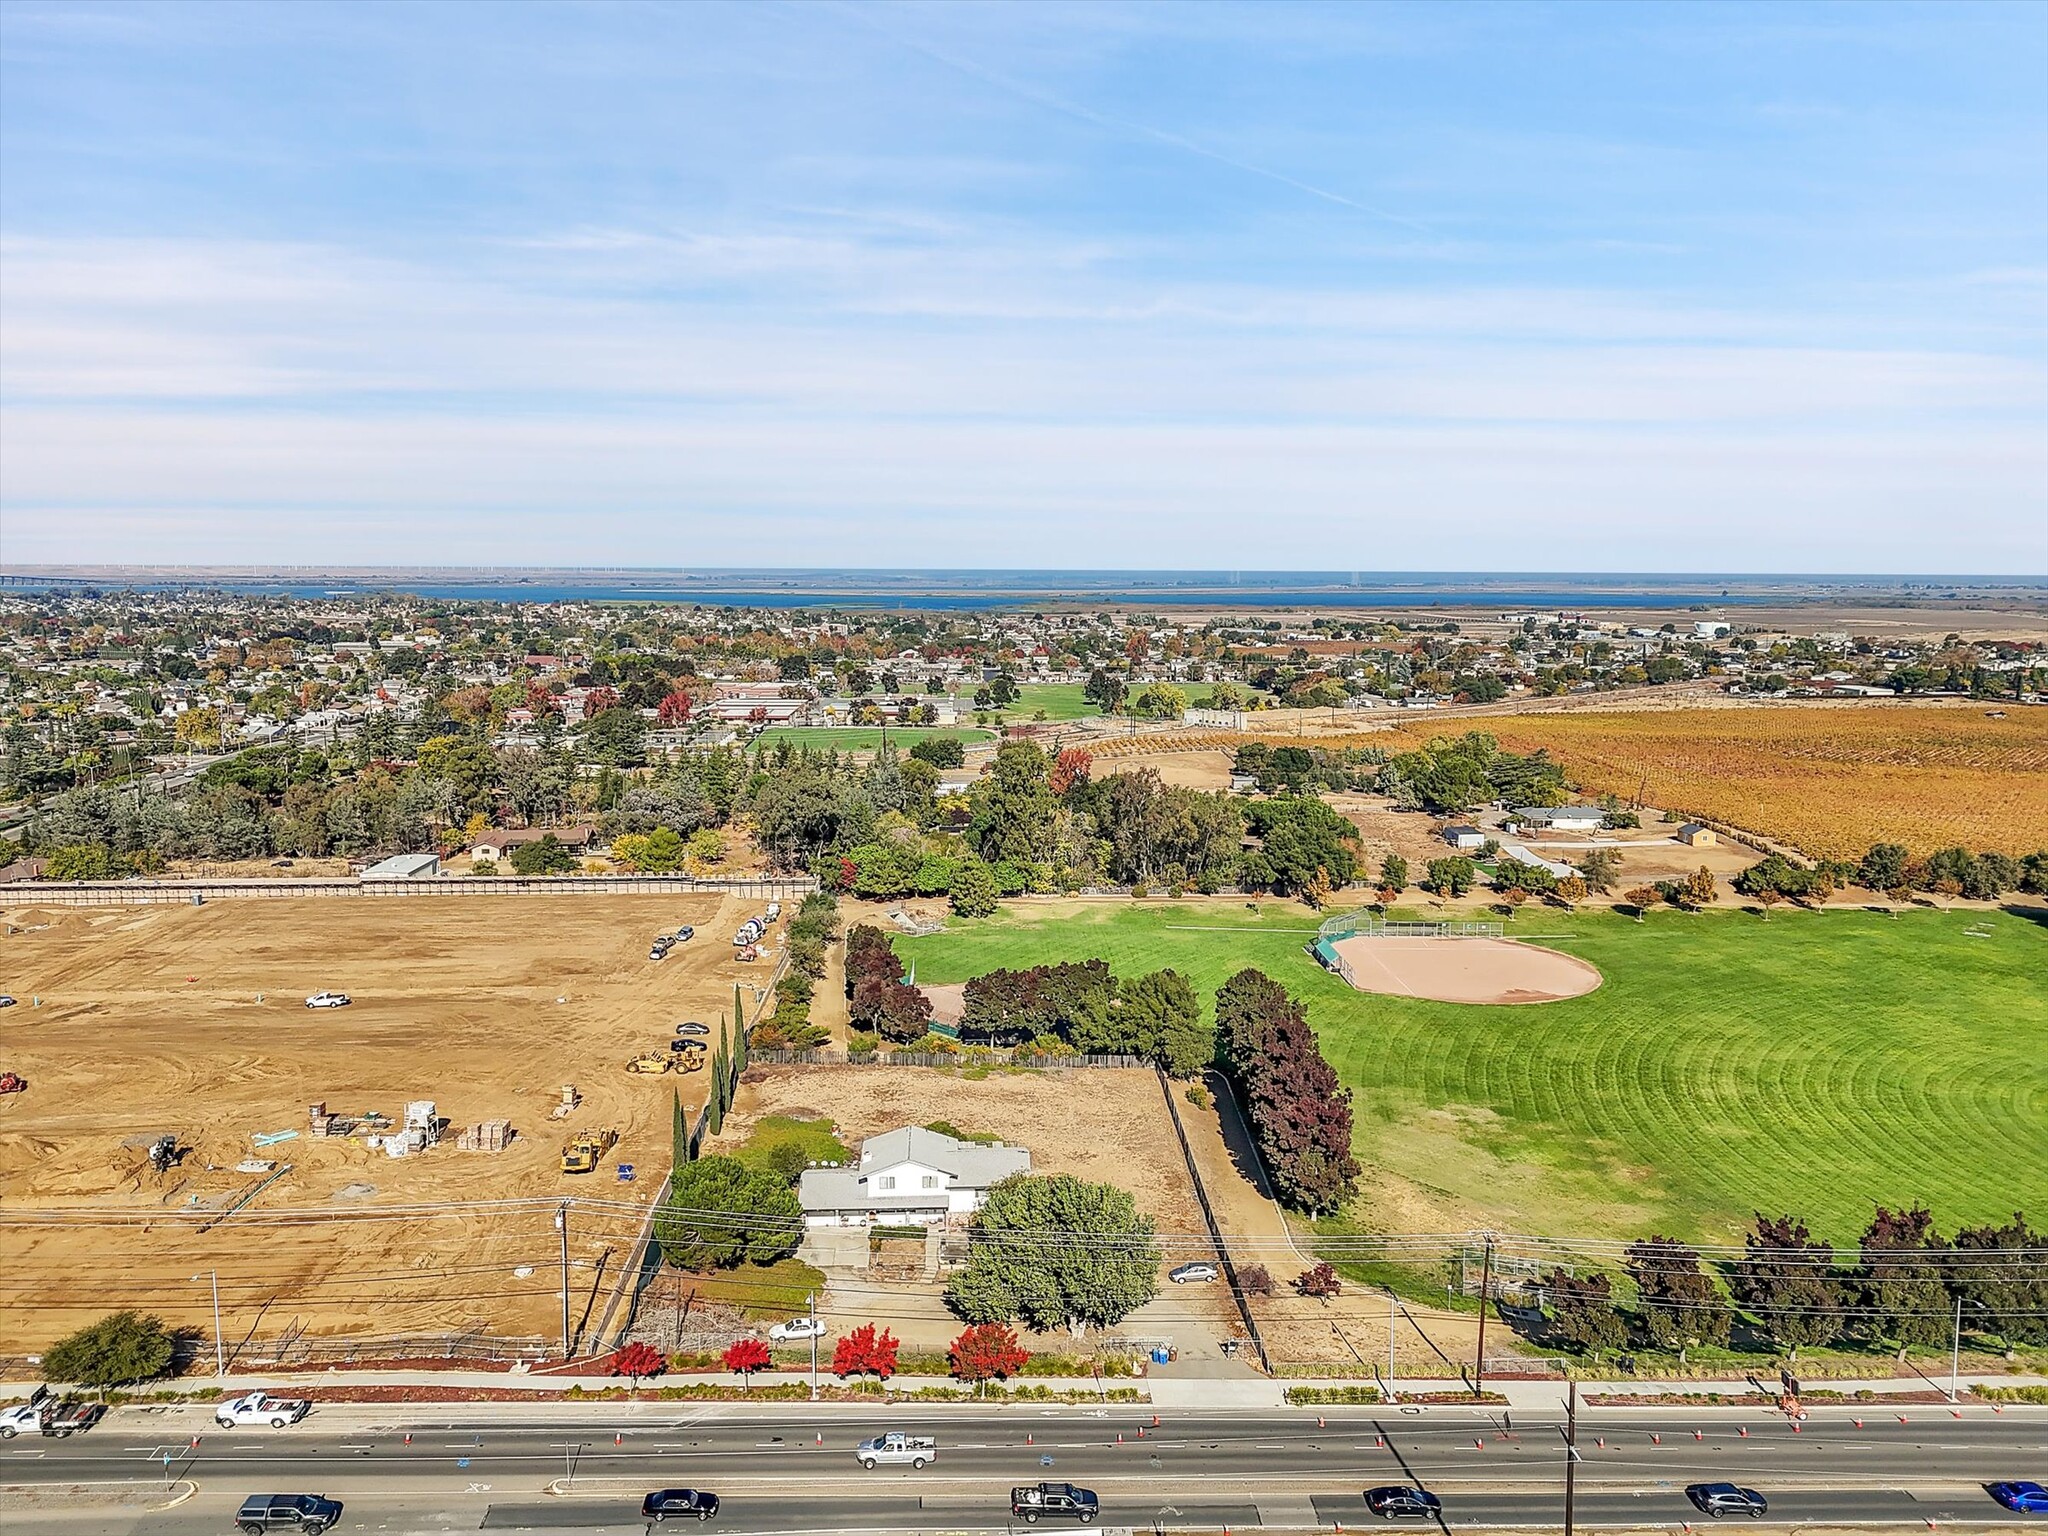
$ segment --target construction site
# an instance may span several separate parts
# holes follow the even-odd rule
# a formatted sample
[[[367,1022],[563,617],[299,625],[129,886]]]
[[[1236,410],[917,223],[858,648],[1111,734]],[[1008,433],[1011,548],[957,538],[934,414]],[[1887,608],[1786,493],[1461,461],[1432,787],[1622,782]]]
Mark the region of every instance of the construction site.
[[[0,1287],[15,1351],[32,1350],[119,1306],[136,1306],[211,1337],[217,1284],[222,1337],[259,1357],[281,1341],[456,1336],[502,1348],[558,1349],[566,1272],[573,1332],[600,1322],[670,1164],[673,1091],[690,1110],[707,1097],[706,1061],[739,997],[750,1013],[775,971],[777,930],[744,962],[727,937],[763,905],[732,895],[387,902],[322,898],[114,908],[14,908],[1,913],[0,965],[19,1004],[0,1015],[0,1064],[27,1086],[0,1099],[0,1220],[8,1225]]]

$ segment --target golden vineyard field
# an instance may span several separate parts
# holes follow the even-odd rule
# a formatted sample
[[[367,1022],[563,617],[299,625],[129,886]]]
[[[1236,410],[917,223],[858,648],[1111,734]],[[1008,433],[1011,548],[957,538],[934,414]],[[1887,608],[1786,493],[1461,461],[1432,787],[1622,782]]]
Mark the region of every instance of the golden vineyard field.
[[[2048,847],[2048,710],[2015,708],[2003,719],[1991,719],[1982,705],[1880,705],[1856,707],[1730,708],[1631,713],[1507,716],[1472,722],[1517,752],[1546,747],[1588,791],[1633,798],[1641,791],[1648,803],[1733,824],[1781,841],[1817,857],[1856,857],[1873,842],[1895,840],[1919,856],[1949,844],[2016,855]]]

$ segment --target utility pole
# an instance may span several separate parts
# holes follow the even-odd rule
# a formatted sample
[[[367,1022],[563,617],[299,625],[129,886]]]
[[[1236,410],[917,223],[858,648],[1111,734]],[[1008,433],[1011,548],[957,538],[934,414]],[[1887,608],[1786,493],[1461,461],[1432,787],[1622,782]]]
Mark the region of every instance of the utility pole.
[[[1958,1401],[1959,1385],[1960,1332],[1963,1303],[1963,1298],[1958,1296],[1955,1304],[1951,1380],[1948,1396],[1952,1405]]]
[[[1493,1240],[1490,1233],[1487,1238],[1483,1257],[1478,1338],[1474,1386],[1475,1394],[1483,1393],[1487,1302],[1490,1294],[1490,1275],[1493,1252]]]
[[[1575,1470],[1579,1459],[1576,1447],[1576,1379],[1568,1383],[1567,1425],[1566,1430],[1567,1462],[1565,1481],[1564,1536],[1574,1536],[1574,1508]]]
[[[818,1375],[818,1335],[816,1329],[815,1291],[807,1292],[807,1311],[812,1325],[810,1341],[811,1355],[811,1399],[816,1402],[819,1388]]]
[[[1398,1303],[1395,1292],[1390,1288],[1388,1293],[1389,1305],[1389,1327],[1387,1381],[1389,1396],[1395,1393],[1396,1366],[1396,1346],[1395,1335],[1397,1307]]]
[[[563,1361],[567,1363],[571,1354],[570,1330],[569,1247],[569,1240],[567,1216],[568,1206],[566,1200],[558,1209],[555,1221],[557,1229],[561,1236],[561,1331]]]

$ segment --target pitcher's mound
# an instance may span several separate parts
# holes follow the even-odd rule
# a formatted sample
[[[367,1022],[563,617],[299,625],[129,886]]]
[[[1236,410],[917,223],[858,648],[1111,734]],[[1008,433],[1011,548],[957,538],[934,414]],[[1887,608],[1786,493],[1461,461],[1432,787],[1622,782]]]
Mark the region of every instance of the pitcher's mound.
[[[1602,977],[1595,967],[1573,956],[1512,940],[1486,938],[1352,938],[1336,942],[1332,947],[1348,968],[1353,986],[1368,992],[1446,1002],[1504,1004],[1548,1002],[1582,995],[1599,987]]]

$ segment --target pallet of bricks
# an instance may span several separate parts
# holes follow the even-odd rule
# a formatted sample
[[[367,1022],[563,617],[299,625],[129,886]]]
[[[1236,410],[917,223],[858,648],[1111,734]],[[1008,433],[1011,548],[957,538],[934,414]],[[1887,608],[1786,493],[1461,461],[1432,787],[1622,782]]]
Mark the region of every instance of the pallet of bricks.
[[[457,1150],[468,1151],[501,1152],[507,1148],[514,1134],[508,1120],[499,1119],[483,1121],[464,1130],[456,1139]]]

